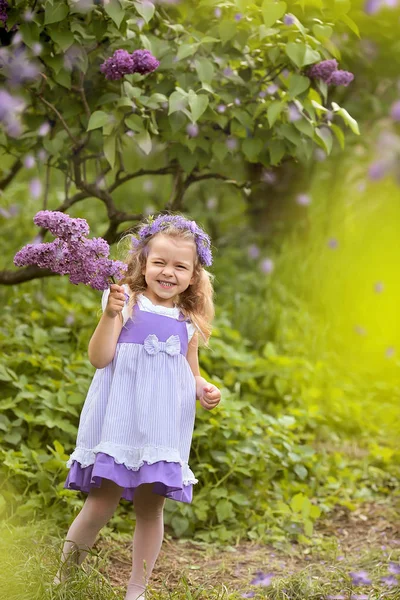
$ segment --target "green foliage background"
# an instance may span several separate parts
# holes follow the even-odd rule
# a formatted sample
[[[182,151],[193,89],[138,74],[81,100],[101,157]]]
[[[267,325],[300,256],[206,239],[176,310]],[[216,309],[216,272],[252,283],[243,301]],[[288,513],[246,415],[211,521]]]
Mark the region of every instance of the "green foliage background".
[[[361,502],[374,499],[396,501],[399,477],[399,360],[386,358],[384,348],[400,341],[394,326],[398,301],[395,261],[387,261],[388,253],[395,252],[395,232],[392,226],[398,216],[399,189],[390,172],[386,180],[374,183],[366,177],[378,135],[386,129],[390,103],[396,99],[392,84],[397,72],[387,57],[395,55],[397,39],[391,11],[384,11],[377,26],[361,12],[361,3],[353,2],[347,12],[350,24],[338,18],[339,28],[335,45],[342,50],[348,68],[357,74],[354,87],[336,93],[361,124],[362,139],[349,138],[347,151],[338,155],[339,145],[329,160],[302,166],[301,177],[289,181],[282,204],[277,206],[273,189],[264,189],[260,222],[252,218],[253,196],[220,182],[200,181],[188,191],[184,208],[211,232],[215,246],[215,277],[217,317],[210,349],[200,351],[203,374],[222,388],[223,402],[212,414],[199,409],[190,464],[199,480],[191,507],[167,502],[166,519],[171,533],[213,542],[234,542],[241,537],[283,544],[293,540],[310,543],[316,521],[338,505],[354,508]],[[14,524],[46,515],[65,528],[84,500],[76,493],[63,489],[68,454],[73,450],[80,411],[94,370],[86,358],[87,342],[99,316],[99,294],[90,289],[76,288],[60,277],[52,277],[1,288],[2,307],[1,344],[4,354],[0,369],[0,515]],[[16,203],[24,208],[15,218],[2,220],[0,242],[2,267],[9,270],[14,253],[37,233],[30,218],[42,207],[26,193],[30,175],[23,172],[2,197],[6,208]],[[139,177],[113,195],[119,209],[142,212],[150,205],[161,209],[168,188],[154,179]],[[93,235],[100,235],[108,224],[105,207],[92,199],[70,208],[70,215],[88,218]],[[234,168],[246,178],[250,162],[271,168],[271,155],[255,156],[244,143],[246,132],[236,127],[243,154]],[[123,501],[112,523],[116,532],[132,530],[131,506]],[[187,140],[178,129],[172,147],[182,147],[178,160],[187,174],[196,166],[187,164]],[[204,167],[212,154],[222,162],[215,139],[196,154],[198,170]],[[376,297],[367,293],[383,274],[390,298],[378,306]],[[353,23],[378,47],[378,53],[366,60]],[[334,19],[325,2],[293,3],[294,12],[304,3],[313,13]],[[53,176],[48,207],[56,209],[62,192],[59,178]],[[364,341],[353,333],[359,319],[366,321],[371,335]],[[309,193],[313,203],[308,207],[298,207],[293,199],[299,191]],[[260,269],[261,258],[273,257],[275,269],[269,276]],[[263,251],[260,260],[251,259],[246,251],[255,242]],[[118,107],[119,124],[105,135],[118,135],[125,111]],[[61,130],[52,139],[52,143],[69,143]],[[333,236],[340,243],[336,253],[326,243]],[[61,145],[53,149],[56,160],[67,150]],[[391,92],[384,99],[376,93],[382,85]],[[203,115],[208,124],[223,117]],[[285,149],[290,156],[297,151],[289,143]],[[378,257],[372,273],[370,256]],[[376,239],[386,222],[385,237]],[[21,154],[29,150],[25,139]],[[123,250],[114,245],[114,256]],[[217,4],[208,2],[210,12]]]

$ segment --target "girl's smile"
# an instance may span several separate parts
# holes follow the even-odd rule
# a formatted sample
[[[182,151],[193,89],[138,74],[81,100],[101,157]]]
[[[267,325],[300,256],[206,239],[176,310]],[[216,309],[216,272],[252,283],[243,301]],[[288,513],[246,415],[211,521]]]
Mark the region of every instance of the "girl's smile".
[[[195,245],[193,241],[161,234],[157,234],[149,243],[149,252],[147,258],[146,265],[142,272],[145,277],[147,288],[145,294],[153,303],[169,307],[174,307],[174,300],[178,295],[186,290],[193,282],[194,265],[196,249]]]

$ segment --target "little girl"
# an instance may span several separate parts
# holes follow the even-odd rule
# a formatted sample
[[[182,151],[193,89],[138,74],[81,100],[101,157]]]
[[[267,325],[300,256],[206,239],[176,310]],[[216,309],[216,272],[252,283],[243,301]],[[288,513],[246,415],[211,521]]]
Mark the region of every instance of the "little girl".
[[[198,358],[198,336],[207,342],[211,332],[211,323],[214,313],[210,275],[204,268],[212,263],[209,237],[196,223],[177,215],[161,215],[142,224],[129,256],[127,273],[120,285],[113,284],[104,292],[102,302],[103,314],[90,341],[88,350],[89,360],[97,369],[87,394],[80,418],[76,447],[67,464],[71,468],[64,487],[89,493],[84,505],[70,527],[64,544],[60,569],[54,583],[67,580],[70,560],[80,564],[84,559],[102,527],[109,521],[122,497],[133,502],[136,516],[136,524],[133,542],[133,565],[125,600],[143,599],[146,586],[161,548],[163,537],[163,509],[166,498],[188,503],[192,501],[192,487],[197,481],[188,463],[195,416],[196,397],[204,409],[213,409],[220,402],[220,391],[200,376]]]

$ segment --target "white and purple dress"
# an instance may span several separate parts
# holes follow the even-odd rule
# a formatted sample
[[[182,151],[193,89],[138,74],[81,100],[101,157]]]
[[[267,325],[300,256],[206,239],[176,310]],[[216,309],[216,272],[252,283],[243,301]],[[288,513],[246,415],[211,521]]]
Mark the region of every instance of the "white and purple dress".
[[[88,493],[92,487],[100,487],[103,478],[113,481],[123,488],[122,497],[132,502],[136,487],[144,483],[153,483],[153,492],[178,501],[190,503],[192,499],[192,487],[197,481],[188,463],[196,411],[196,386],[195,379],[186,357],[189,341],[195,330],[194,326],[183,318],[178,307],[171,308],[155,305],[144,295],[138,295],[131,319],[126,313],[126,307],[123,312],[125,322],[118,340],[114,358],[105,368],[96,370],[85,400],[80,417],[76,447],[67,463],[70,470],[64,487]],[[102,303],[104,311],[109,291],[105,290]]]

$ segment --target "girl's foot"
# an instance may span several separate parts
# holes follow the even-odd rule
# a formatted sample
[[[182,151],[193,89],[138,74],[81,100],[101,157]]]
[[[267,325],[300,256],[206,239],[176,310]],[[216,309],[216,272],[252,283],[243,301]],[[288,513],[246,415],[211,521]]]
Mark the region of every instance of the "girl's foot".
[[[124,600],[145,600],[145,587],[141,585],[133,583],[128,583],[126,595]]]

